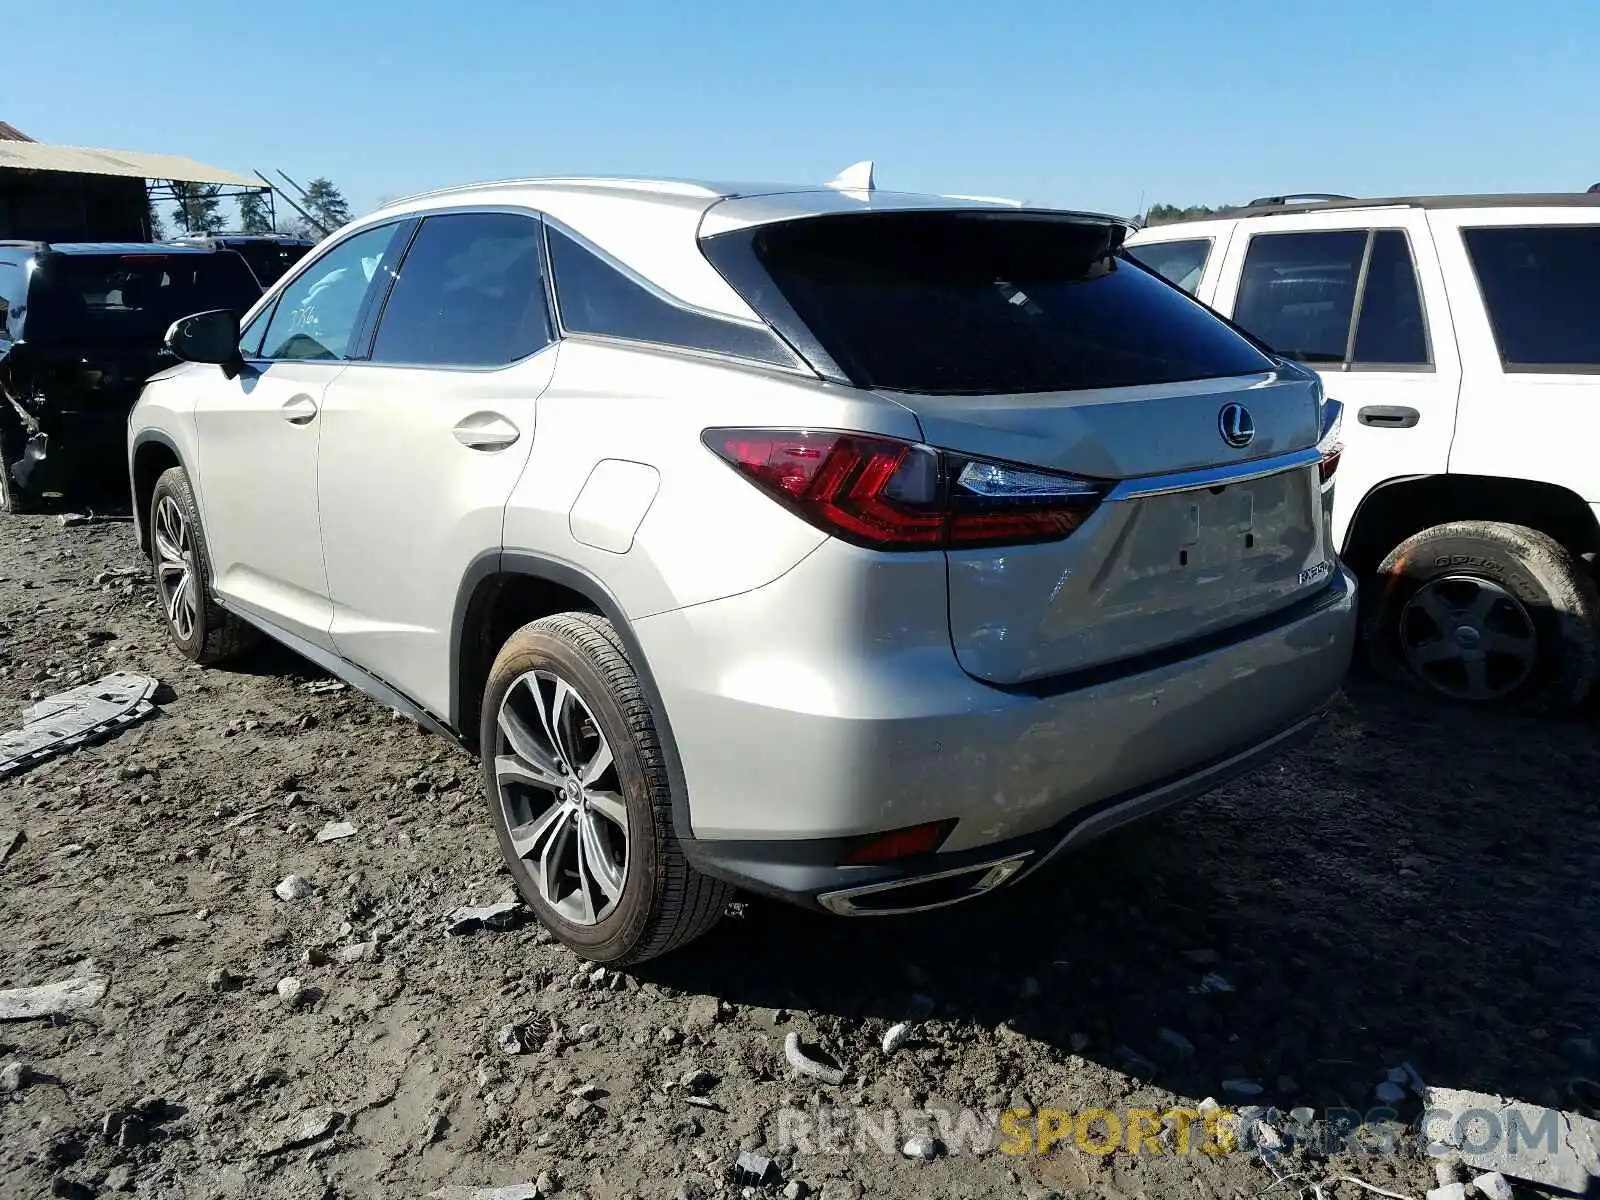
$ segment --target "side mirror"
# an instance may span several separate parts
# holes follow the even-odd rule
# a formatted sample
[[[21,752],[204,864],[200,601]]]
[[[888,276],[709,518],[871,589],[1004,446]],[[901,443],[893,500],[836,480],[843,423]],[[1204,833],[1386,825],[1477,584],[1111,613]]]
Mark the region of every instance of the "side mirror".
[[[229,310],[219,308],[182,318],[171,325],[164,338],[164,347],[183,361],[219,365],[229,369],[240,362],[239,350],[240,328],[237,316]]]

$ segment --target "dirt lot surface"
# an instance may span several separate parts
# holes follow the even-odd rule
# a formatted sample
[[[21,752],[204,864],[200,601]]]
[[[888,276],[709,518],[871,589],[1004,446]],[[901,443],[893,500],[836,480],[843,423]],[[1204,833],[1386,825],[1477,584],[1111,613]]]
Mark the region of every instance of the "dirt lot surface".
[[[836,1144],[811,1143],[783,1109],[861,1105],[871,1111],[1107,1107],[1242,1100],[1223,1081],[1256,1081],[1261,1105],[1367,1109],[1387,1069],[1409,1062],[1428,1083],[1498,1092],[1568,1109],[1600,1030],[1600,852],[1593,715],[1555,723],[1454,711],[1355,680],[1312,746],[1170,818],[1097,846],[1049,877],[947,914],[846,924],[751,901],[691,950],[620,976],[592,973],[530,923],[449,937],[446,914],[507,893],[471,760],[355,692],[311,689],[326,677],[290,654],[265,649],[234,670],[197,670],[165,646],[142,569],[127,523],[66,528],[52,516],[10,519],[0,529],[0,708],[9,727],[27,700],[121,668],[162,679],[161,714],[117,738],[0,782],[0,854],[23,831],[0,867],[0,989],[94,974],[109,985],[100,1002],[60,1018],[0,1022],[0,1064],[25,1064],[18,1090],[0,1090],[0,1196],[415,1197],[442,1189],[535,1184],[565,1197],[737,1195],[754,1184],[730,1171],[743,1148],[776,1159],[760,1195],[1186,1197],[1365,1195],[1342,1174],[1412,1197],[1435,1185],[1432,1166],[1407,1139],[1391,1154],[1290,1155],[1269,1166],[1258,1153],[1094,1156],[1066,1139],[1047,1154],[953,1153],[920,1162],[898,1152],[915,1130],[895,1127],[887,1150],[845,1128]],[[782,1052],[791,1031],[845,1068],[840,1087],[794,1076]],[[312,894],[285,902],[273,890],[290,873],[311,881]],[[912,1019],[912,1040],[886,1056],[884,1030]],[[318,842],[328,822],[352,823],[354,836]],[[520,1026],[515,1055],[498,1045],[505,1026]],[[292,1004],[279,996],[285,977],[301,980]]]

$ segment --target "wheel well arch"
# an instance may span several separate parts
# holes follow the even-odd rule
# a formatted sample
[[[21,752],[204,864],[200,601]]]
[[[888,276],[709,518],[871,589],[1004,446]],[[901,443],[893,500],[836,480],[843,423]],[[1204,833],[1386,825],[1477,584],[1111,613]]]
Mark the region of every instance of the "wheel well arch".
[[[136,436],[132,452],[130,471],[131,496],[135,532],[141,549],[148,555],[150,551],[150,533],[146,520],[156,484],[162,474],[170,468],[184,465],[175,445],[167,436],[155,431],[148,431]]]
[[[681,760],[662,696],[627,616],[613,594],[596,577],[571,564],[520,551],[485,552],[470,565],[462,581],[454,611],[451,635],[450,726],[463,746],[475,754],[482,751],[479,734],[484,688],[495,657],[510,635],[525,624],[559,612],[584,611],[605,617],[616,631],[650,706],[671,783],[674,832],[684,842],[692,840],[686,782]]]
[[[1546,482],[1511,477],[1441,474],[1387,480],[1366,493],[1352,518],[1342,556],[1357,576],[1369,576],[1396,545],[1422,530],[1450,521],[1477,520],[1523,525],[1546,533],[1576,555],[1600,550],[1600,525],[1591,506],[1570,489]]]

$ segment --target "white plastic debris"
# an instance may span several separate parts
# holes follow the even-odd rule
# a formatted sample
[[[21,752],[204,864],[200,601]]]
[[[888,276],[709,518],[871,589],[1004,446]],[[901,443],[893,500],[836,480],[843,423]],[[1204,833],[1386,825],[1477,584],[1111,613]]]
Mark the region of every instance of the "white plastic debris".
[[[1427,1200],[1467,1200],[1467,1189],[1465,1184],[1458,1182],[1431,1189],[1426,1194]]]
[[[934,1159],[938,1153],[938,1144],[935,1139],[927,1135],[917,1135],[906,1141],[902,1148],[902,1152],[905,1157],[924,1161]]]
[[[85,976],[38,986],[0,990],[0,1020],[19,1020],[49,1016],[89,1008],[98,1003],[107,990],[107,981],[104,977]]]
[[[319,843],[325,843],[345,839],[356,835],[358,831],[356,826],[348,822],[328,822],[317,834],[315,840]]]
[[[274,891],[278,898],[286,902],[290,902],[305,898],[313,893],[314,887],[306,878],[291,873],[275,886]]]
[[[439,1188],[428,1194],[433,1200],[540,1200],[543,1195],[535,1182],[528,1182],[501,1187],[473,1187],[450,1185]]]
[[[151,700],[159,685],[155,678],[118,671],[89,683],[46,697],[24,711],[22,729],[0,733],[0,779],[17,774],[45,760],[114,735],[133,724],[145,720],[157,711]]]
[[[786,1060],[795,1071],[826,1084],[838,1085],[843,1083],[844,1073],[842,1069],[828,1065],[807,1056],[802,1049],[798,1032],[790,1032],[786,1037],[784,1043],[784,1052]]]
[[[900,1022],[890,1027],[885,1033],[882,1040],[882,1050],[887,1055],[893,1054],[905,1045],[910,1039],[912,1028],[910,1022]]]
[[[447,916],[446,934],[457,936],[473,933],[483,928],[498,929],[507,929],[515,924],[522,911],[522,906],[513,900],[482,906],[468,906],[456,909]]]

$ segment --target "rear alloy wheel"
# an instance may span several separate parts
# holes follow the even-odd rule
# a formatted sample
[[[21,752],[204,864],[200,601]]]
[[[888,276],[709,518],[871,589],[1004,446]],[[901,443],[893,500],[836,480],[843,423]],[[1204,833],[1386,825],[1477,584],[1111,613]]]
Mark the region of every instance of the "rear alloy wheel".
[[[1582,562],[1547,535],[1525,527],[1488,522],[1456,522],[1422,531],[1395,549],[1382,564],[1365,597],[1364,634],[1371,662],[1383,672],[1416,682],[1442,697],[1479,705],[1537,702],[1553,709],[1577,705],[1591,689],[1596,671],[1600,600]]]
[[[611,964],[638,962],[665,953],[704,933],[720,918],[730,894],[726,885],[699,874],[688,863],[673,831],[671,785],[650,706],[612,625],[600,616],[574,612],[543,618],[519,629],[500,649],[486,686],[480,735],[484,784],[502,853],[522,895],[557,939],[585,958]]]

